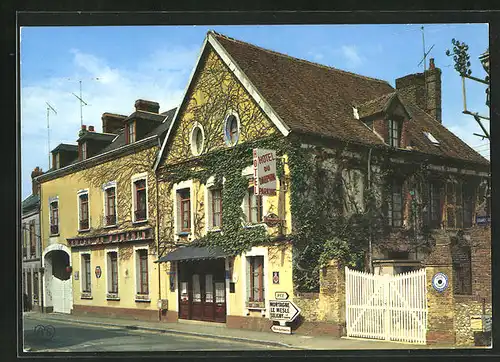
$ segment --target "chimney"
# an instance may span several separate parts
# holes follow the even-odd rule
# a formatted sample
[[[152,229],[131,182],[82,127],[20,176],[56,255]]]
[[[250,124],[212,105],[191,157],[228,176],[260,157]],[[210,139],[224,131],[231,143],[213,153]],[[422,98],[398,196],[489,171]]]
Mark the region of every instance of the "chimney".
[[[90,125],[88,130],[90,131],[88,132],[94,132],[94,126],[92,125]]]
[[[412,74],[396,79],[396,88],[400,93],[404,99],[416,105],[434,117],[438,122],[442,123],[441,90],[441,70],[435,67],[434,58],[430,58],[429,63],[429,68],[425,73],[420,73]]]
[[[157,102],[140,99],[139,99],[135,101],[135,107],[136,111],[144,111],[158,114],[159,112],[159,103]]]
[[[101,118],[102,122],[102,132],[104,133],[108,133],[117,134],[119,129],[123,127],[123,120],[127,118],[127,116],[117,114],[107,113],[108,112],[104,113],[103,114]]]
[[[43,174],[43,171],[38,166],[32,171],[31,175],[32,181],[32,194],[34,195],[38,195],[39,193],[39,183],[37,183],[34,179],[34,178]]]

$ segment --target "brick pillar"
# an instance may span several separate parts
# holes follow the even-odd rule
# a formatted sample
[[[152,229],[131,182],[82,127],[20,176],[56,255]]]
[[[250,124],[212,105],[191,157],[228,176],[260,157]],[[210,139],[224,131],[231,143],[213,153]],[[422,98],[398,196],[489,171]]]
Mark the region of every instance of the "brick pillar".
[[[450,238],[443,230],[434,235],[436,241],[436,245],[426,259],[427,309],[428,307],[427,330],[427,344],[455,345],[454,317],[455,319],[453,284],[453,270],[452,266]],[[442,292],[438,292],[432,285],[432,280],[434,275],[439,272],[445,274],[448,279],[448,287]]]
[[[345,274],[344,267],[336,260],[331,260],[329,264],[320,271],[320,284],[319,307],[318,315],[319,319],[327,321],[337,326],[339,337],[345,334]]]

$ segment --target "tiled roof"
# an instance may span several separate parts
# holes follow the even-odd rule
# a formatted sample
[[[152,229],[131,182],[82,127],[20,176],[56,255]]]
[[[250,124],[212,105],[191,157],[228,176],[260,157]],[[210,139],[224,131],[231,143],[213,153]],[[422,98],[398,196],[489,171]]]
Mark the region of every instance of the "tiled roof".
[[[395,89],[385,81],[367,77],[299,59],[262,48],[212,32],[215,38],[223,47],[269,104],[293,132],[316,135],[369,145],[383,145],[383,141],[354,117],[352,105],[360,105],[362,115],[383,109],[395,94]],[[406,101],[404,92],[397,91],[399,98],[412,117],[409,128],[415,149],[426,153],[485,164],[489,162],[477,153],[434,118],[416,106]],[[440,141],[440,146],[435,146],[424,134],[425,129]]]
[[[40,196],[38,195],[31,194],[31,195],[26,198],[26,199],[22,201],[22,212],[24,213],[29,211],[35,208],[39,205],[40,200]]]
[[[50,152],[61,151],[78,151],[78,147],[77,145],[67,144],[61,143]]]
[[[392,99],[396,96],[396,92],[392,92],[379,97],[364,103],[355,107],[357,108],[359,117],[362,118],[370,116],[385,111],[387,107],[390,103]]]

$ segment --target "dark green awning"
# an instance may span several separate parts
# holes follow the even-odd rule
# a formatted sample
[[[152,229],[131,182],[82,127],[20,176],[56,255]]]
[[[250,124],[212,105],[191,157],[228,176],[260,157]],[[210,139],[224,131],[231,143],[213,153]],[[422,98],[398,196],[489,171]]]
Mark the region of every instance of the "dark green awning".
[[[184,246],[186,247],[181,247],[163,256],[154,262],[159,263],[173,261],[185,261],[189,260],[212,259],[224,258],[228,256],[221,248],[217,247],[198,247]]]

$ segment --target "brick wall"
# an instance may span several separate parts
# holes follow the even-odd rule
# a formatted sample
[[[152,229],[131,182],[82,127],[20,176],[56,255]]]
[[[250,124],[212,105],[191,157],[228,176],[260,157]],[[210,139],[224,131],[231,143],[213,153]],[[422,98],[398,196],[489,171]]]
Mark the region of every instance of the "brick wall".
[[[139,309],[125,308],[103,307],[97,306],[77,305],[73,305],[73,309],[72,314],[77,315],[101,316],[112,317],[117,317],[121,318],[138,320],[155,321],[159,321],[159,313],[157,310]]]
[[[490,304],[492,299],[491,294],[492,283],[491,266],[491,228],[489,227],[476,226],[467,231],[467,235],[470,236],[472,275],[472,294],[477,299],[485,298]]]
[[[483,312],[483,305],[482,301],[478,301],[471,297],[461,296],[455,296],[455,324],[454,328],[456,335],[456,345],[461,346],[474,346],[476,340],[482,332],[474,332],[471,327],[471,316],[480,316]],[[485,313],[490,316],[492,312],[492,307],[491,303],[485,303]]]

